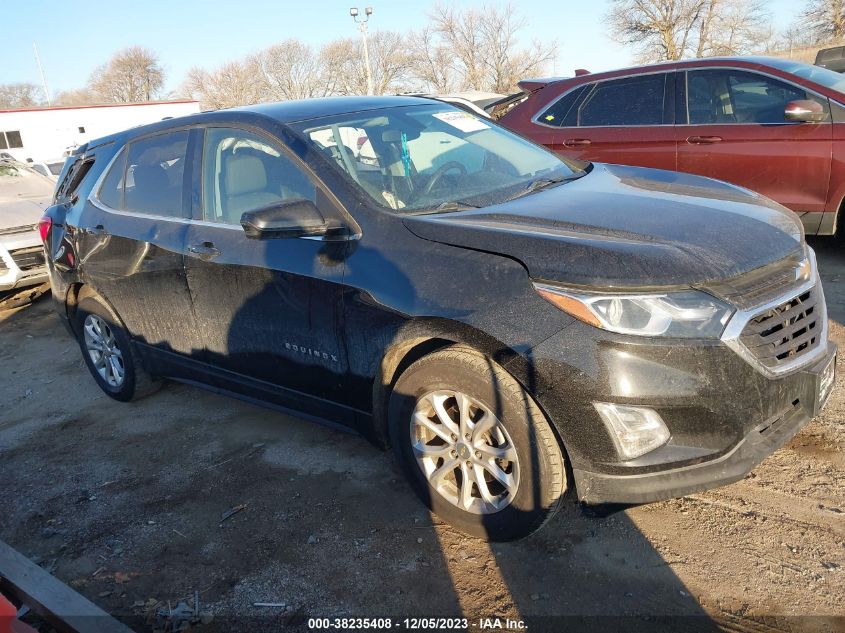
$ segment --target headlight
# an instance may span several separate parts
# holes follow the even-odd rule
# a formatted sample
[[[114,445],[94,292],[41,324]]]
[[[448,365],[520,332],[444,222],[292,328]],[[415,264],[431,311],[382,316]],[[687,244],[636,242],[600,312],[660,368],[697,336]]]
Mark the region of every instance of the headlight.
[[[733,311],[731,307],[708,294],[695,290],[667,293],[619,294],[601,293],[583,293],[538,283],[534,286],[538,293],[553,305],[584,322],[603,329],[624,334],[688,338],[719,338]]]

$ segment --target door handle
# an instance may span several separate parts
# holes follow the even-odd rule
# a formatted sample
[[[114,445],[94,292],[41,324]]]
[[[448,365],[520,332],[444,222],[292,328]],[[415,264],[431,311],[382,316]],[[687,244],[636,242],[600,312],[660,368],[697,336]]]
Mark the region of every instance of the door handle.
[[[585,147],[591,145],[591,140],[587,139],[566,139],[563,141],[563,145],[570,148],[581,147]]]
[[[716,136],[691,136],[686,139],[687,143],[692,144],[713,144],[721,142],[723,140],[722,137]]]
[[[109,235],[102,224],[99,224],[94,227],[88,230],[90,234],[96,236],[102,236]]]
[[[219,249],[216,248],[213,242],[205,241],[200,243],[191,245],[188,248],[189,252],[197,255],[202,260],[207,261],[217,257],[220,253]]]

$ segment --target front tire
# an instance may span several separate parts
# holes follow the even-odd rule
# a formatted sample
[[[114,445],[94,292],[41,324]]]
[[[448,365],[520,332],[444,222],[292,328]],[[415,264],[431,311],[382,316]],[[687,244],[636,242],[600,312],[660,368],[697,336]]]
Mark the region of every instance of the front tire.
[[[512,376],[492,360],[467,347],[456,345],[430,354],[410,365],[397,380],[390,398],[388,411],[392,445],[405,472],[424,503],[446,521],[465,533],[494,541],[514,540],[529,535],[541,527],[557,510],[567,486],[563,453],[545,417],[531,397]]]
[[[118,401],[128,402],[151,394],[160,387],[160,382],[151,377],[142,366],[132,347],[130,340],[120,321],[108,307],[93,297],[86,297],[80,301],[76,309],[75,329],[85,363],[95,381],[106,394]]]

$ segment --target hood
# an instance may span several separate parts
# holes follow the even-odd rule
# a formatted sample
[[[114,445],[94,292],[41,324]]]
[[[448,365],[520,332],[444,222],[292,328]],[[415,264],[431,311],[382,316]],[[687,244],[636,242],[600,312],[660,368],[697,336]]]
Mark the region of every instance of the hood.
[[[37,225],[44,212],[51,205],[51,197],[37,199],[23,199],[15,201],[0,201],[0,234],[19,232],[15,229],[26,230],[31,230],[33,226]]]
[[[521,261],[533,279],[576,285],[617,288],[687,286],[731,278],[789,256],[803,256],[801,221],[789,210],[758,194],[723,182],[675,172],[614,165],[594,164],[591,171],[581,178],[484,209],[403,218],[407,228],[421,238],[455,246],[500,254]]]
[[[25,227],[29,229],[38,223],[45,210],[52,202],[53,190],[55,186],[54,182],[23,165],[6,161],[0,164],[0,233],[18,232],[14,229]]]

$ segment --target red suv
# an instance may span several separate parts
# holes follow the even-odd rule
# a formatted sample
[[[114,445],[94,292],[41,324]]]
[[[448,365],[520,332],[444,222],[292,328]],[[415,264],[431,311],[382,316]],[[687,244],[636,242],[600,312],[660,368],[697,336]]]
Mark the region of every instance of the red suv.
[[[820,67],[784,59],[750,58],[712,58],[659,64],[596,74],[580,74],[574,78],[526,81],[519,83],[527,97],[500,118],[500,123],[564,155],[590,161],[636,165],[694,173],[727,181],[764,194],[801,215],[807,234],[834,234],[845,192],[845,76]]]

